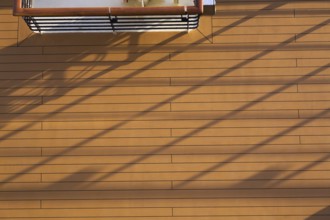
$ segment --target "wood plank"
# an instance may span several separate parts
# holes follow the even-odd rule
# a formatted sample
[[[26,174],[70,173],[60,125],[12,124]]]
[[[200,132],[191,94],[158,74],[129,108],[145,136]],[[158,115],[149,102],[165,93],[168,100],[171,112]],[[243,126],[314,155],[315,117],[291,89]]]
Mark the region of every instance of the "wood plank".
[[[298,42],[329,42],[330,35],[329,33],[326,33],[322,34],[309,34],[302,36],[297,39]]]
[[[109,174],[115,170],[121,170],[121,173],[130,173],[153,172],[204,172],[212,167],[214,172],[243,172],[247,171],[252,172],[261,172],[267,170],[276,171],[280,173],[284,171],[295,173],[299,173],[307,167],[309,171],[330,171],[330,162],[321,160],[317,163],[305,161],[305,162],[284,161],[274,162],[270,161],[264,162],[260,162],[256,161],[252,162],[244,162],[236,163],[235,161],[226,164],[217,162],[213,163],[209,162],[197,163],[181,163],[169,164],[165,163],[163,164],[159,163],[155,164],[131,164],[123,169],[123,164],[113,164],[109,163],[101,164],[67,164],[63,165],[49,164],[39,164],[38,166],[24,165],[6,165],[0,166],[1,173],[8,174],[22,173],[22,172],[50,174],[55,173],[77,173],[83,170],[88,170],[101,171]]]
[[[0,38],[7,39],[16,39],[17,37],[17,31],[0,31]],[[1,16],[0,14],[0,18],[1,20]]]
[[[29,72],[23,71],[25,72],[0,72],[0,79],[3,80],[17,80],[21,79],[28,80],[42,79],[42,73],[40,72]],[[9,95],[7,92],[6,95],[9,96]],[[4,94],[6,94],[5,93],[1,93]]]
[[[22,211],[14,210],[0,210],[0,215],[7,218],[22,218],[26,217],[33,218],[45,217],[50,218],[64,217],[68,218],[75,217],[87,216],[104,217],[113,216],[117,217],[126,216],[172,216],[172,209],[168,208],[129,208],[117,209],[112,209],[75,209],[77,210],[72,209],[66,210],[64,209],[60,211],[52,209],[38,209],[20,210]]]
[[[60,181],[61,183],[68,182],[94,182],[96,181],[101,182],[134,181],[176,181],[184,181],[181,185],[177,183],[176,187],[181,189],[182,184],[184,184],[183,189],[185,185],[195,180],[202,181],[208,181],[212,180],[225,181],[230,180],[241,181],[237,184],[241,184],[243,188],[249,188],[247,182],[245,186],[245,181],[264,180],[268,180],[270,186],[279,182],[287,180],[286,177],[290,176],[291,172],[281,171],[283,172],[275,171],[269,171],[267,170],[259,172],[208,172],[207,170],[204,172],[184,172],[166,173],[168,172],[156,173],[95,173],[97,172],[85,173],[61,174],[60,173],[52,174],[42,174],[42,182],[51,183],[55,184]],[[322,180],[320,179],[326,180],[324,177],[329,175],[330,171],[306,171],[299,173],[291,179],[306,180],[317,179]],[[235,189],[235,184],[231,185],[229,184],[227,189]],[[264,188],[261,183],[259,189]],[[80,190],[84,190],[84,186],[78,189]],[[202,188],[205,189],[212,189],[212,187],[208,188]],[[298,184],[296,188],[300,188]],[[196,175],[199,177],[195,179]],[[307,188],[313,188],[312,186]]]
[[[0,153],[1,157],[9,157],[13,156],[20,157],[39,156],[41,156],[41,149],[39,148],[0,148]]]
[[[87,180],[82,182],[76,183],[78,182],[62,182],[62,181],[55,183],[6,183],[1,186],[1,191],[8,191],[6,192],[15,191],[58,191],[63,191],[86,190],[99,190],[97,191],[104,190],[148,190],[171,189],[171,181],[140,181],[118,182],[101,182],[87,183]],[[73,181],[76,179],[72,179]]]
[[[269,128],[273,127],[277,128],[294,127],[299,125],[305,122],[304,126],[312,127],[316,126],[330,126],[330,120],[326,119],[316,119],[308,121],[305,121],[305,119],[256,119],[250,120],[246,119],[244,120],[224,120],[214,123],[208,128],[243,128],[241,129],[250,128]],[[212,121],[208,120],[182,120],[176,119],[178,120],[154,121],[133,121],[123,125],[121,128],[124,129],[145,129],[176,128],[184,128],[182,129],[197,128],[197,129]],[[43,122],[43,130],[67,130],[78,129],[76,130],[85,129],[108,129],[113,126],[119,123],[124,123],[120,121],[71,121],[67,121],[59,122]]]
[[[313,204],[316,206],[326,206],[329,202],[329,198],[305,198],[301,199],[295,198],[256,198],[244,199],[246,198],[234,199],[228,198],[226,199],[196,199],[192,200],[186,199],[145,199],[137,200],[139,199],[131,200],[46,200],[42,201],[42,206],[45,208],[99,208],[122,207],[225,207],[258,206],[265,207],[270,206],[274,207],[281,206],[291,206],[294,204],[297,206],[305,206],[309,204]]]
[[[311,17],[305,18],[305,17],[283,18],[272,17],[270,18],[265,17],[263,18],[255,18],[233,19],[216,19],[216,16],[214,20],[213,18],[213,26],[216,27],[226,27],[231,26],[235,27],[240,26],[288,26],[307,25],[314,26],[321,24],[329,19],[326,17]],[[240,23],[237,25],[238,21]]]
[[[42,203],[38,200],[29,200],[27,201],[0,201],[0,209],[27,209],[36,208],[40,208],[40,203]]]
[[[26,87],[52,88],[65,87],[69,88],[76,87],[98,87],[100,91],[102,91],[99,87],[128,86],[164,86],[170,83],[168,78],[139,78],[133,79],[126,78],[122,79],[93,79],[89,80],[85,79],[77,80],[76,82],[72,83],[68,80],[31,80],[27,82],[24,80],[5,80],[1,81],[0,88],[13,88],[22,87],[23,84]]]
[[[17,44],[17,40],[14,38],[7,38],[9,39],[2,38],[4,39],[0,39],[0,47],[6,46],[10,47],[11,46],[16,46]],[[1,68],[2,70],[2,67]]]
[[[69,106],[63,105],[40,105],[20,106],[18,105],[0,106],[0,114],[6,114],[11,113],[20,114],[27,113],[31,114],[40,113],[50,114],[55,113],[81,113],[114,112],[130,112],[147,111],[151,112],[160,111],[170,111],[170,104],[164,103],[157,105],[157,108],[153,107],[157,104],[150,103],[152,104],[92,104],[94,105],[86,104],[74,104]]]
[[[232,145],[243,144],[250,145],[259,144],[267,141],[267,144],[295,144],[299,143],[299,136],[257,136],[255,137],[238,137],[234,139],[231,137],[190,137],[182,138],[178,137],[142,138],[142,137],[138,139],[138,146],[159,146],[168,147],[174,145],[203,145],[206,141],[210,145]],[[100,146],[98,147],[107,146],[137,146],[137,138],[97,138],[106,132],[101,132],[97,135],[95,135],[85,139],[11,139],[4,140],[0,143],[0,147],[67,147]]]
[[[307,190],[303,189],[265,189],[233,190],[229,190],[224,190],[158,190],[118,191],[71,191],[60,193],[55,191],[41,192],[0,192],[0,195],[3,200],[9,200],[39,199],[55,199],[59,200],[64,199],[78,200],[85,199],[153,199],[157,198],[170,199],[187,198],[187,199],[210,198],[251,198],[291,198],[304,197],[306,198],[329,197],[329,189],[311,189]]]
[[[216,33],[221,33],[221,35],[252,35],[257,33],[260,34],[264,35],[275,34],[297,34],[302,35],[306,34],[307,35],[312,28],[313,30],[313,34],[326,34],[330,32],[329,29],[330,29],[329,25],[321,25],[316,27],[312,26],[304,25],[298,25],[296,26],[273,26],[269,28],[266,28],[262,26],[250,26],[246,27],[244,26],[232,27],[234,28],[218,27],[217,27],[212,30]]]
[[[28,123],[20,122],[13,122],[9,123],[0,123],[0,130],[3,131],[12,131],[29,130],[41,130],[41,122]]]
[[[18,22],[18,18],[14,16],[9,14],[5,14],[1,13],[0,16],[1,23],[14,22]]]
[[[326,135],[313,135],[315,136],[310,135],[306,136],[308,135],[304,136],[301,136],[301,141],[304,145],[305,143],[308,144],[326,144],[330,143],[330,136]]]
[[[295,12],[295,17],[312,17],[316,16],[317,17],[322,16],[326,16],[327,18],[330,12],[330,9],[324,9],[320,8],[318,9],[296,9]]]
[[[300,92],[323,92],[323,94],[327,94],[325,93],[330,91],[330,89],[329,84],[300,84],[298,85],[299,91]]]
[[[70,95],[77,96],[90,96],[97,93],[98,96],[109,95],[133,95],[131,94],[140,95],[148,95],[152,94],[159,95],[175,95],[180,97],[188,94],[215,94],[213,93],[221,94],[246,93],[244,94],[253,93],[265,93],[274,91],[282,87],[279,85],[249,85],[247,84],[243,86],[239,85],[225,85],[225,84],[214,86],[203,85],[203,86],[193,88],[193,89],[189,86],[181,86],[177,85],[173,86],[147,86],[120,87],[121,86],[113,87],[103,87],[101,91],[98,86],[85,87],[59,88],[54,85],[48,85],[50,86],[42,89],[42,84],[40,84],[41,88],[36,87],[34,88],[18,88],[0,89],[0,92],[9,96],[61,96],[65,95],[70,96]],[[287,88],[283,88],[282,92],[297,92],[297,86],[293,85]],[[189,80],[193,80],[196,81],[196,78],[195,78]]]
[[[174,216],[202,216],[206,215],[219,216],[242,216],[246,215],[259,216],[259,215],[274,216],[279,215],[277,216],[294,215],[301,215],[306,216],[311,215],[323,209],[325,207],[319,207],[279,207],[275,209],[275,211],[273,207],[261,207],[263,208],[255,207],[251,207],[229,208],[174,208],[173,210]]]
[[[199,163],[206,162],[224,162],[228,161],[237,162],[252,162],[256,161],[260,162],[281,161],[315,161],[323,157],[325,155],[322,153],[308,153],[284,154],[278,153],[280,154],[257,154],[227,155],[214,155],[216,154],[210,155],[173,155],[172,158],[173,163],[191,163],[195,162]],[[327,162],[330,158],[327,158],[326,160]],[[253,152],[253,149],[249,149]]]
[[[11,179],[9,178],[13,175],[11,174],[0,174],[0,181],[1,185],[5,183],[6,182],[31,182],[29,183],[41,182],[41,174],[18,174],[15,179]]]
[[[256,51],[254,52],[250,51],[248,52],[192,52],[186,53],[188,52],[178,53],[171,53],[171,60],[211,60],[234,59],[243,59],[241,60],[252,58],[257,55],[262,53],[262,51]],[[323,51],[305,50],[303,51],[273,51],[269,53],[262,57],[262,59],[284,59],[290,58],[288,59],[297,58],[330,58],[330,53],[327,51]],[[291,69],[288,68],[288,70],[294,71],[293,68]],[[250,70],[245,70],[248,71]]]
[[[225,35],[219,34],[221,35],[215,35],[213,38],[214,43],[230,44],[237,43],[253,43],[257,42],[274,43],[279,43],[287,41],[294,38],[294,35],[292,34],[264,35],[246,35],[248,34],[242,35]],[[288,64],[283,63],[283,66],[285,66]]]
[[[325,68],[330,66],[329,59],[298,59],[297,61],[297,65],[299,66],[318,67],[323,67]]]
[[[7,108],[4,106],[9,105],[34,105],[41,104],[41,97],[8,97],[4,96],[6,97],[0,97],[0,103],[1,107],[0,108]]]
[[[286,18],[284,17],[293,18],[295,14],[293,9],[283,9],[263,10],[222,10],[222,9],[218,7],[218,9],[213,17],[215,19],[239,18],[241,19],[244,18],[254,18],[275,17]],[[306,14],[306,10],[300,10],[298,15]],[[327,13],[324,9],[323,14]]]
[[[252,180],[250,179],[246,181],[215,181],[214,180],[210,181],[206,180],[202,181],[192,181],[188,182],[184,181],[173,181],[173,188],[176,189],[254,189],[252,188],[258,189],[281,188],[285,189],[294,188],[300,188],[304,189],[313,188],[327,188],[330,182],[329,180],[273,180],[275,179],[269,180]]]
[[[132,162],[141,163],[170,163],[170,155],[148,155],[146,156],[136,155],[124,156],[102,156],[94,157],[96,156],[91,157],[87,156],[72,156],[62,157],[58,156],[48,157],[6,157],[1,159],[1,165],[22,165],[27,164],[31,165],[38,164],[91,164],[116,163],[128,163]]]
[[[198,112],[194,111],[186,112],[152,112],[136,113],[130,112],[122,113],[124,112],[112,113],[57,113],[52,115],[46,114],[0,114],[0,122],[8,122],[9,120],[15,122],[39,122],[40,120],[47,121],[64,121],[69,119],[71,121],[81,121],[92,120],[97,121],[110,120],[114,120],[116,121],[121,120],[125,121],[124,124],[133,119],[145,121],[146,120],[185,120],[212,120],[213,122],[208,124],[218,123],[218,121],[232,119],[291,119],[298,118],[298,110],[260,110],[258,111],[246,110],[241,112],[225,111],[208,111]],[[116,127],[120,126],[124,123],[116,124]]]
[[[46,131],[21,131],[11,135],[9,139],[41,139],[64,138],[88,138],[96,136],[100,133],[103,133],[104,130],[83,130],[59,131],[61,130],[53,131]],[[140,129],[138,130],[129,129],[125,130],[110,130],[99,137],[99,138],[122,137],[132,138],[137,137],[169,137],[171,134],[169,129]],[[6,136],[12,132],[0,132],[0,137]]]
[[[210,111],[221,110],[219,111],[227,110],[231,110],[236,111],[249,109],[250,110],[274,110],[279,109],[277,110],[284,109],[290,110],[299,109],[324,109],[329,106],[330,102],[326,101],[315,101],[305,102],[301,101],[293,102],[272,102],[265,99],[267,101],[259,102],[253,102],[223,103],[219,103],[209,102],[211,103],[204,102],[202,106],[201,103],[172,103],[171,107],[173,111]],[[1,107],[0,110],[1,112]]]
[[[246,136],[256,136],[261,135],[259,136],[275,135],[282,134],[282,132],[287,131],[285,135],[330,135],[330,127],[295,127],[291,128],[289,127],[287,128],[246,128],[248,129],[236,128],[207,128],[202,130],[198,130],[198,133],[193,135],[194,136],[214,137],[223,136],[230,136],[234,137],[241,136],[237,134],[240,134]],[[172,129],[172,136],[177,136],[181,137],[191,133],[196,130],[192,129]]]
[[[40,47],[0,47],[0,54],[3,55],[23,54],[41,54],[42,52],[42,48]],[[10,30],[12,29],[8,29],[8,31]],[[17,30],[15,29],[14,29],[15,31]],[[0,27],[1,30],[1,25]],[[4,24],[0,24],[2,25]]]
[[[238,65],[242,65],[242,67],[291,67],[296,66],[296,61],[292,59],[274,60],[263,61],[265,60],[250,60],[249,62],[243,63],[240,61],[233,60],[231,61],[202,61],[197,63],[192,61],[187,61],[183,62],[179,61],[150,62],[145,61],[135,62],[99,62],[99,65],[94,65],[90,70],[105,71],[109,71],[113,69],[122,70],[130,70],[134,71],[130,74],[137,74],[145,69],[151,69],[155,70],[162,69],[186,69],[188,65],[190,69],[199,68],[232,68]],[[76,62],[64,63],[20,63],[20,65],[14,64],[0,64],[0,68],[4,71],[41,71],[45,69],[60,70],[73,70],[84,71],[87,66],[91,64],[87,63],[81,62],[74,61]],[[218,41],[216,36],[214,39],[215,42],[221,43],[221,39]],[[282,39],[287,40],[287,35],[278,41],[282,41]],[[275,40],[279,40],[276,37]],[[263,42],[268,42],[266,41],[260,41]],[[242,38],[243,42],[245,40]]]

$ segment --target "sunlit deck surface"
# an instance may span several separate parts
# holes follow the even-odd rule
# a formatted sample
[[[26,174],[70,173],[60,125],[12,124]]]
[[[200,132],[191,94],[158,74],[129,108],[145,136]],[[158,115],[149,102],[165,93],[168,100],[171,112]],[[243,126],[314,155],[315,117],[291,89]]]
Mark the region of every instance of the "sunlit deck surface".
[[[44,35],[32,34],[20,18],[11,16],[11,0],[1,0],[0,5],[0,130],[0,219],[13,220],[193,220],[303,220],[330,220],[330,108],[330,25],[330,1],[221,0],[217,3],[218,13],[212,17],[203,17],[199,30],[179,33],[64,34]]]

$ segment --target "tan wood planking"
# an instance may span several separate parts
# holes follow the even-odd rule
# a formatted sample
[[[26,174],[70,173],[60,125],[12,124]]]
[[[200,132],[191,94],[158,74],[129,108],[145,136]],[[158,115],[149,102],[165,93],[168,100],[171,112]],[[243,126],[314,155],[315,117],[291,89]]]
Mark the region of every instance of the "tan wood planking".
[[[215,35],[213,39],[215,43],[225,43],[229,44],[240,43],[254,43],[258,42],[275,43],[281,43],[289,40],[293,40],[295,35],[291,34],[285,34],[287,35],[281,34],[283,35]],[[283,66],[286,67],[285,63]]]
[[[26,201],[0,201],[0,208],[3,209],[27,209],[40,208],[40,206],[41,202],[38,200],[28,200]]]
[[[121,217],[122,220],[158,219],[165,220],[218,220],[223,209],[234,215],[246,212],[251,213],[251,209],[242,206],[254,206],[254,216],[240,216],[244,219],[284,219],[278,214],[289,213],[285,218],[289,220],[307,219],[327,206],[329,194],[326,177],[330,167],[327,156],[329,151],[327,140],[329,123],[326,108],[327,94],[328,68],[317,69],[328,62],[328,26],[310,27],[328,19],[328,1],[284,1],[280,2],[262,1],[223,1],[217,4],[220,10],[213,20],[213,30],[216,44],[211,44],[201,33],[177,34],[120,34],[114,37],[103,35],[80,36],[67,35],[65,40],[59,36],[31,36],[18,46],[0,48],[0,52],[3,56],[0,77],[3,82],[1,92],[3,109],[17,111],[25,114],[1,114],[1,153],[6,162],[0,166],[0,173],[9,175],[2,177],[12,182],[2,186],[10,190],[24,190],[25,192],[0,192],[2,200],[14,200],[2,210],[12,220],[19,219],[17,215],[30,219],[37,216],[42,220],[67,212],[58,220],[105,219],[97,216],[112,216],[108,208],[125,208],[144,207],[147,213],[151,213],[158,208],[167,207],[169,217],[138,217],[134,211],[130,217]],[[204,110],[195,112],[190,107],[182,112],[157,112],[165,101],[172,102],[172,111],[174,105],[205,105],[213,109],[211,104],[235,107],[236,102],[253,104],[252,100],[260,100],[261,107],[269,104],[278,105],[281,110],[264,110],[252,111],[248,107],[241,112]],[[51,175],[79,177],[84,171],[88,171],[92,178],[115,171],[126,182],[116,182],[110,177],[108,182],[85,182],[86,180],[70,183],[68,179],[54,183],[18,183],[20,173],[43,175],[43,182]],[[51,110],[60,107],[60,111],[68,111],[76,100],[79,108],[89,105],[89,111],[100,111],[99,106],[124,106],[115,113],[61,113],[49,114]],[[172,217],[172,207],[191,211],[200,210],[203,216]],[[170,130],[174,136],[181,136],[188,132],[193,136],[207,136],[176,142],[177,137],[167,138],[151,138],[158,135],[169,135]],[[269,39],[248,35],[251,31],[266,35],[278,34],[295,36],[298,42],[294,42],[294,37]],[[137,106],[150,102],[147,112],[126,112],[125,106],[132,105]],[[215,23],[237,21],[240,26],[232,27],[222,33]],[[241,181],[215,181],[216,174],[237,176]],[[95,137],[90,143],[88,139],[69,139],[73,137],[89,137],[103,131],[108,138]],[[205,181],[182,182],[180,178],[200,175]],[[0,23],[0,29],[14,33],[17,28],[6,23]],[[130,178],[154,179],[158,182],[129,182]],[[278,141],[276,135],[285,131],[294,136],[283,136]],[[152,161],[140,158],[156,151]],[[252,178],[268,178],[267,180],[247,181],[249,173]],[[32,105],[30,100],[42,100],[42,106]],[[104,61],[93,63],[95,67],[88,69],[90,62],[100,59]],[[0,14],[12,19],[6,8]],[[84,147],[76,147],[77,141],[86,141]],[[183,163],[170,163],[179,158],[188,160]],[[122,77],[129,77],[131,81],[115,82]],[[229,35],[225,42],[221,37],[228,34],[237,34],[236,38]],[[138,161],[138,164],[128,164],[127,159]],[[68,201],[52,201],[47,199],[72,199]],[[14,162],[31,164],[10,166]],[[7,0],[2,5],[11,6],[12,2]],[[197,163],[191,156],[205,161]],[[221,219],[232,219],[232,216],[221,216]],[[317,219],[328,219],[329,216],[318,216]],[[175,187],[183,190],[170,190],[173,183]],[[276,181],[281,175],[286,181]],[[216,171],[203,176],[207,170]],[[213,81],[216,76],[221,76],[221,80]],[[30,208],[35,208],[34,212],[25,212]],[[290,211],[293,206],[295,211],[294,217]],[[247,25],[252,25],[247,31],[243,28]],[[24,54],[42,55],[36,56],[21,56]],[[127,60],[134,64],[117,62]],[[65,163],[78,161],[79,165]],[[227,158],[231,162],[219,163]],[[124,64],[115,70],[111,67]],[[293,110],[283,110],[292,105]],[[308,29],[312,30],[311,34],[305,34]],[[251,63],[255,56],[260,59]],[[197,130],[206,127],[211,127],[203,131]],[[158,181],[163,178],[169,178],[164,182]],[[67,139],[52,139],[63,136]],[[32,157],[42,153],[43,157]],[[209,138],[210,135],[223,138]],[[173,143],[171,147],[161,147]],[[164,45],[151,45],[158,42]],[[103,80],[90,80],[96,77]],[[310,110],[297,110],[302,107]],[[245,134],[252,137],[239,137]],[[106,217],[110,220],[119,217]]]
[[[37,182],[41,182],[41,174],[19,174],[19,176],[16,176],[18,177],[14,179],[9,181],[7,180],[13,175],[9,174],[0,174],[0,184],[4,184],[6,182],[32,182],[30,183]]]

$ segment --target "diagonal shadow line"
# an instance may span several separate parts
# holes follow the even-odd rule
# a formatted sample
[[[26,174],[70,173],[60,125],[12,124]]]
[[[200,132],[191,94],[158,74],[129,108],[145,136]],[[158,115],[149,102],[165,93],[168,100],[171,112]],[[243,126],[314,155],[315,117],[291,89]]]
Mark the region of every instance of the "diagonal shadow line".
[[[295,37],[291,37],[285,41],[275,46],[270,49],[265,51],[250,58],[219,74],[215,76],[211,77],[200,84],[192,87],[168,99],[163,102],[149,108],[135,115],[130,117],[127,121],[124,121],[113,126],[107,130],[105,130],[95,135],[88,140],[82,141],[75,146],[67,149],[58,154],[51,157],[47,158],[39,163],[25,169],[21,173],[29,172],[35,169],[42,164],[45,164],[64,154],[65,154],[87,143],[92,139],[99,137],[107,133],[112,130],[118,129],[130,121],[143,115],[153,110],[158,108],[160,106],[164,105],[164,103],[172,101],[184,95],[193,91],[202,86],[207,84],[217,78],[228,74],[235,69],[242,67],[256,59],[264,56],[274,51],[275,50],[295,41],[296,39]],[[329,23],[330,19],[321,23],[317,26],[311,28],[304,32],[300,37],[303,37],[311,32],[320,28],[325,24]],[[144,160],[146,156],[141,156],[143,157],[138,158],[130,163],[119,168],[113,172],[118,172],[125,169],[133,163],[136,163]],[[163,151],[165,149],[171,146],[173,141],[165,146],[150,152],[149,154],[152,154]],[[16,178],[21,174],[18,173],[8,178],[4,181],[6,182],[10,181]],[[251,103],[248,104],[247,108],[255,104]],[[237,112],[233,111],[233,115],[237,114]],[[182,140],[176,141],[174,143],[180,142]],[[100,177],[101,180],[106,177]]]

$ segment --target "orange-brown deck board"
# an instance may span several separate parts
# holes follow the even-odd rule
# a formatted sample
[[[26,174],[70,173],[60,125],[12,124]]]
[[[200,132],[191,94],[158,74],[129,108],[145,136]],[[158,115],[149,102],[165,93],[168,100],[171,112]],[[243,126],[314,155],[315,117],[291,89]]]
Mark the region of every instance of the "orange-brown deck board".
[[[57,34],[53,35],[31,34],[22,19],[11,15],[12,0],[2,0],[0,4],[0,220],[83,220],[230,220],[234,219],[245,220],[329,220],[330,214],[330,2],[326,0],[307,1],[303,0],[217,0],[217,14],[211,17],[203,17],[199,29],[186,33]]]

